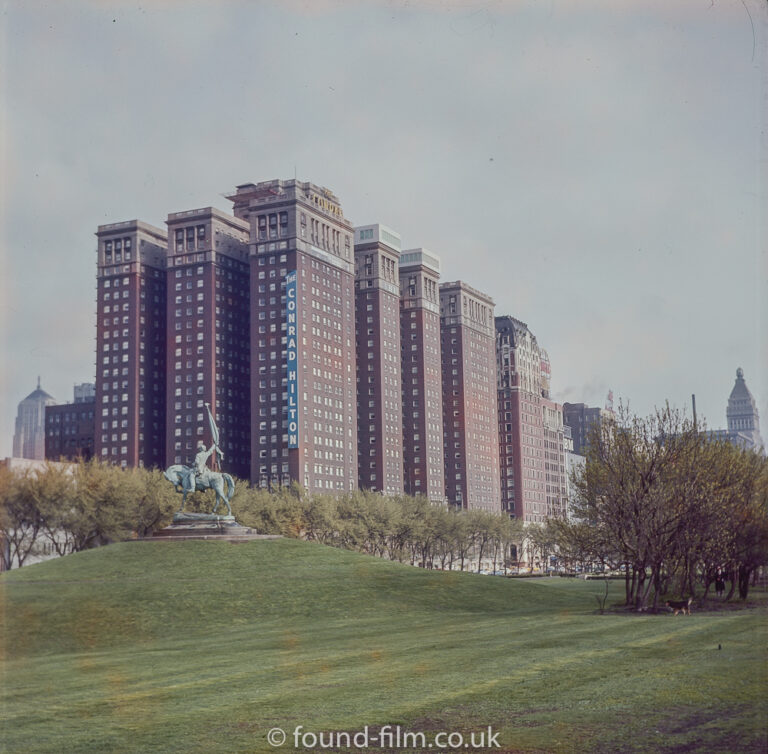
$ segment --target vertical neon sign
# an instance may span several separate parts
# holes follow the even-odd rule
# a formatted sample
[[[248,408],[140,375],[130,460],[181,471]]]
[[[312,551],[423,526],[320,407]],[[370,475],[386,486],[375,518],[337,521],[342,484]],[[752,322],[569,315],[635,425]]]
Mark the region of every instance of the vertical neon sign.
[[[297,341],[297,272],[294,270],[286,274],[286,336],[287,340],[286,353],[287,383],[288,446],[289,449],[298,448],[298,410]]]

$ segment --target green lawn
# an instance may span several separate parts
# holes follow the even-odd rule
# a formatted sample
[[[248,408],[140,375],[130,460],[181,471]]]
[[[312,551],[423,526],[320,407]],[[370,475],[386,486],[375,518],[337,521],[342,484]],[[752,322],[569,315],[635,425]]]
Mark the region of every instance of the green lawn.
[[[485,731],[490,724],[506,752],[765,752],[767,745],[766,607],[678,616],[594,613],[603,583],[557,578],[523,580],[423,570],[290,539],[239,544],[203,542],[136,542],[114,545],[4,574],[0,579],[3,607],[2,752],[272,752],[265,735],[273,726],[287,730],[290,739],[279,751],[291,751],[295,725],[314,732],[377,730],[386,723],[410,731]],[[614,582],[615,599],[624,585]]]

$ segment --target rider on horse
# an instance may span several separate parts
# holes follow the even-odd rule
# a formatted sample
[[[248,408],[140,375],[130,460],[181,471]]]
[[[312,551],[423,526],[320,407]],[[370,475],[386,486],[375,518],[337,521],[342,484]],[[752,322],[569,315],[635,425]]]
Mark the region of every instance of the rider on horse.
[[[198,452],[195,457],[194,465],[190,468],[188,473],[185,478],[184,489],[188,492],[193,492],[196,487],[196,483],[197,479],[205,479],[209,471],[207,464],[208,459],[215,449],[223,460],[223,455],[214,442],[206,451],[204,443],[201,440],[198,444]]]
[[[168,467],[165,471],[164,476],[182,495],[182,501],[179,513],[183,512],[188,494],[200,490],[213,489],[216,495],[216,502],[213,509],[214,515],[222,499],[226,505],[229,517],[232,515],[230,502],[235,490],[234,480],[231,475],[215,469],[217,459],[223,459],[223,454],[219,447],[219,432],[210,410],[209,404],[206,403],[213,442],[210,448],[206,449],[203,442],[199,440],[194,463],[191,467],[175,464]],[[209,469],[207,465],[208,459],[214,453],[214,470]]]

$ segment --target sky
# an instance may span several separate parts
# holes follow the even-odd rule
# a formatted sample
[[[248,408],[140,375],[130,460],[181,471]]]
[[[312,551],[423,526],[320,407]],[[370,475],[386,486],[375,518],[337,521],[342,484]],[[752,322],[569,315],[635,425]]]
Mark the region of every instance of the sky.
[[[690,412],[691,393],[710,428],[725,427],[725,406],[739,366],[763,416],[762,436],[768,439],[768,136],[768,6],[761,0],[451,0],[426,2],[358,0],[164,1],[0,0],[0,220],[2,267],[0,290],[0,458],[11,455],[16,404],[35,388],[37,379],[59,402],[72,401],[73,384],[94,380],[96,226],[137,218],[163,228],[168,213],[211,205],[231,212],[226,196],[239,184],[294,176],[332,189],[353,225],[383,223],[400,233],[405,248],[423,247],[441,256],[443,281],[462,280],[493,297],[497,315],[510,314],[525,322],[551,357],[553,399],[602,406],[609,391],[642,416],[667,402]]]

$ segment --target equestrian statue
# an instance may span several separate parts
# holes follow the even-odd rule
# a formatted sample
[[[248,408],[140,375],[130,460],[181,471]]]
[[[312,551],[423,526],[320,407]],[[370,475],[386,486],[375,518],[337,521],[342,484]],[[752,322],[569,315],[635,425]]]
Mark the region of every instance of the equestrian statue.
[[[219,447],[219,432],[210,410],[210,405],[206,403],[213,442],[211,446],[207,449],[202,441],[198,443],[198,451],[195,457],[194,464],[190,467],[179,464],[172,465],[165,470],[164,477],[173,484],[178,492],[182,494],[182,500],[179,515],[183,512],[187,497],[190,492],[212,489],[216,492],[216,501],[213,511],[214,515],[221,501],[226,504],[228,516],[232,516],[230,502],[234,494],[235,489],[234,480],[229,474],[209,469],[207,464],[210,456],[214,453],[214,465],[219,465],[224,456]]]

